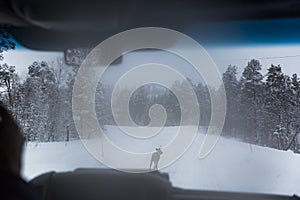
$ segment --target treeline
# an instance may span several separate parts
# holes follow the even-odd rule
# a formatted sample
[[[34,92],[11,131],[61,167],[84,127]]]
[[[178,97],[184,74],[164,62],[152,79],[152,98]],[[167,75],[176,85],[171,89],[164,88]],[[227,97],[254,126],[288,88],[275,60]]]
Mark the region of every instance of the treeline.
[[[72,73],[63,63],[63,59],[59,58],[57,60],[50,63],[44,62],[33,62],[28,68],[25,78],[20,78],[16,72],[14,66],[10,66],[7,64],[0,65],[0,97],[1,103],[6,105],[9,108],[20,125],[24,135],[27,141],[52,141],[65,139],[67,124],[72,125],[71,98],[70,100],[71,93],[70,88]],[[78,137],[74,128],[74,126],[70,126],[71,130],[71,137],[76,138]]]
[[[224,128],[224,135],[240,138],[247,142],[279,149],[286,150],[290,149],[296,152],[298,147],[296,138],[299,131],[300,109],[300,83],[297,74],[293,74],[291,77],[283,73],[282,69],[280,65],[271,65],[264,76],[261,72],[261,65],[259,61],[252,59],[247,65],[244,70],[240,79],[236,78],[237,72],[237,67],[229,65],[223,76],[223,80],[227,97],[227,113],[226,122]]]
[[[280,66],[272,65],[267,69],[267,74],[261,74],[261,65],[258,60],[251,60],[244,69],[241,77],[237,78],[237,67],[230,65],[222,76],[227,98],[227,114],[223,132],[224,136],[233,137],[249,143],[285,150],[290,149],[297,152],[297,144],[296,137],[299,130],[300,110],[300,83],[296,73],[290,77],[283,73]],[[15,71],[14,67],[7,64],[0,65],[0,99],[13,113],[20,125],[27,140],[44,142],[51,141],[61,141],[66,139],[66,135],[68,131],[73,139],[79,138],[73,121],[72,110],[72,88],[77,69],[64,66],[63,59],[59,58],[51,63],[43,62],[34,62],[28,68],[26,77],[21,79]],[[185,97],[183,102],[188,104],[191,98],[188,92],[186,82],[175,81],[172,88],[168,89],[156,84],[150,84],[142,86],[132,94],[129,104],[130,115],[134,122],[142,126],[148,125],[150,121],[149,110],[152,105],[159,104],[165,108],[167,115],[166,126],[189,125],[189,118],[184,125],[180,123],[182,112],[191,117],[190,121],[193,121],[194,109],[186,109],[181,106],[173,92]],[[111,96],[113,89],[113,85],[99,83],[96,95],[96,110],[99,121],[103,125],[116,125],[111,110]],[[197,83],[187,80],[192,86],[197,96],[200,109],[200,126],[209,126],[211,112],[210,97],[207,86],[201,83]],[[117,95],[122,105],[122,96],[129,95],[129,90],[124,86]],[[128,126],[128,116],[124,116],[121,125]],[[217,93],[218,89],[212,89]]]
[[[236,138],[249,143],[285,150],[290,149],[297,152],[298,148],[297,139],[297,134],[300,130],[300,82],[296,73],[291,76],[284,74],[280,65],[271,65],[267,70],[267,74],[261,74],[262,66],[258,60],[252,59],[243,70],[241,77],[237,77],[237,66],[229,65],[222,77],[226,92],[227,104],[227,110],[225,124],[223,130],[223,135]],[[192,98],[188,92],[186,82],[181,82],[175,81],[170,90],[154,84],[149,84],[141,87],[132,94],[129,104],[129,108],[131,117],[138,125],[146,125],[150,123],[149,111],[150,107],[155,104],[160,104],[166,109],[167,115],[166,126],[189,125],[189,119],[186,120],[188,124],[180,124],[181,112],[190,112],[185,114],[191,117],[190,122],[194,116],[193,109],[186,109],[180,105],[176,97],[172,91],[184,97],[185,103],[189,104],[190,99]],[[210,97],[207,86],[201,83],[194,83],[190,80],[187,80],[192,86],[197,96],[200,109],[200,126],[208,126],[210,121],[211,113],[211,108]],[[109,102],[112,88],[108,86],[102,86],[107,94],[96,99],[101,101],[96,102],[96,108],[98,104],[98,112],[102,111],[103,115],[98,117],[106,124],[114,124]],[[123,96],[128,95],[129,91],[125,87],[119,95],[120,102]],[[218,93],[218,88],[210,88],[216,93]],[[125,118],[122,125],[127,125]]]

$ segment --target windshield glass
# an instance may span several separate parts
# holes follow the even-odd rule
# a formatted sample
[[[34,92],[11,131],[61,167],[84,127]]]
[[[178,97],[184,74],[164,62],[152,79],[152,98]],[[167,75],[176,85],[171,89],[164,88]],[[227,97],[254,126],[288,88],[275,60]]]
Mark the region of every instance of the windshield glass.
[[[105,136],[117,146],[129,152],[143,153],[152,152],[158,156],[158,170],[170,174],[170,180],[174,186],[191,189],[197,189],[279,194],[300,194],[298,183],[300,179],[300,137],[299,133],[300,99],[300,84],[298,76],[300,72],[300,45],[296,43],[280,44],[256,44],[204,46],[220,72],[226,93],[226,117],[221,136],[212,150],[204,157],[198,156],[207,131],[210,127],[209,123],[212,116],[210,91],[217,95],[219,89],[205,83],[205,77],[198,73],[189,62],[172,53],[159,50],[136,51],[124,54],[121,62],[107,67],[95,89],[95,109],[99,123],[103,129]],[[28,180],[48,171],[67,171],[79,168],[107,168],[108,166],[98,161],[88,150],[80,138],[77,128],[89,127],[89,120],[73,117],[72,103],[74,84],[78,73],[79,67],[65,65],[62,52],[42,52],[30,50],[17,45],[15,49],[5,51],[0,62],[0,81],[1,101],[10,109],[20,125],[26,140],[24,159],[23,176]],[[182,96],[185,104],[200,110],[197,133],[188,149],[174,162],[160,169],[160,165],[168,155],[167,147],[180,129],[186,128],[186,135],[190,135],[189,129],[193,124],[193,118],[182,121],[181,116],[193,116],[198,113],[183,109],[178,94]],[[175,77],[143,68],[144,73],[138,72],[126,82],[120,82],[128,72],[146,63],[157,63],[174,69],[184,77],[185,81],[172,79]],[[149,169],[151,157],[143,162],[128,160],[120,168]],[[127,106],[131,118],[138,126],[132,127],[130,122],[120,114],[122,106]],[[154,83],[140,84],[148,76],[154,76],[165,81],[165,85]],[[99,147],[100,155],[108,158],[113,154],[103,142]],[[196,95],[198,105],[194,104],[188,90],[189,84]],[[130,129],[140,133],[141,139],[123,132]],[[165,116],[163,125],[159,124],[162,116],[154,114],[158,110],[164,110]],[[193,50],[185,45],[183,48],[193,54]],[[129,96],[129,102],[123,102],[124,96]],[[119,97],[112,100],[115,94]],[[75,124],[74,120],[78,120],[79,124]],[[114,111],[114,105],[119,105]],[[157,127],[162,127],[157,131]]]

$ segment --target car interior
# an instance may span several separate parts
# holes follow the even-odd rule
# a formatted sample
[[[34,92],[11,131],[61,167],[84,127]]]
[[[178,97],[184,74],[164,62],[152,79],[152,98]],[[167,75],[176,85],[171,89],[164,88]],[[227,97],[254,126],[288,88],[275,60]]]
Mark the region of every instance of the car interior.
[[[300,0],[255,0],[251,1],[237,0],[224,1],[220,0],[168,0],[164,1],[152,0],[125,0],[121,1],[63,0],[0,0],[0,27],[10,33],[16,42],[29,49],[39,51],[49,51],[63,52],[66,64],[70,66],[79,65],[88,53],[101,42],[111,36],[130,29],[142,27],[162,27],[185,33],[205,45],[246,44],[289,43],[289,41],[300,41]],[[192,200],[196,199],[211,200],[287,200],[300,199],[296,195],[260,194],[250,193],[185,189],[173,186],[168,173],[156,171],[145,173],[128,173],[113,169],[79,168],[79,169],[62,172],[49,171],[36,177],[29,181],[30,185],[38,191],[40,199],[47,200],[75,200],[80,199],[93,200],[100,199],[107,200],[114,199],[165,200],[169,199],[180,200]],[[77,56],[73,49],[82,49],[81,61],[75,63],[73,58]],[[197,23],[197,30],[192,28]],[[121,58],[116,62],[123,62]]]

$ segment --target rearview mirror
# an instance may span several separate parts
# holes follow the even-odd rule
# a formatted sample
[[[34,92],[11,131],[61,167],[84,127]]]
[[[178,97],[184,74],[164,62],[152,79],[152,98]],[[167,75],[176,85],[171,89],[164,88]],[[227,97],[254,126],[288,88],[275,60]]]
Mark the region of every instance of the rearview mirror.
[[[64,56],[65,64],[71,66],[80,66],[86,57],[92,50],[92,48],[69,48],[64,51]],[[121,56],[118,58],[112,63],[109,65],[117,65],[121,63],[122,61],[122,56]]]

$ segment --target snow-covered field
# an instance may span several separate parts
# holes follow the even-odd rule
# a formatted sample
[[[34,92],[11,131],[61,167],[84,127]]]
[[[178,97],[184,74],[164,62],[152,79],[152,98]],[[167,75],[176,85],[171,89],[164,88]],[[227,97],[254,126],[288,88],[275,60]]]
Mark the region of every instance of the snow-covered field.
[[[300,195],[300,155],[289,151],[281,151],[269,148],[252,145],[252,149],[248,144],[221,137],[214,149],[205,159],[201,160],[197,156],[204,137],[200,130],[194,142],[187,152],[178,160],[167,168],[161,170],[168,173],[174,186],[192,189],[198,189],[228,191],[257,192],[262,193],[285,194],[291,195],[296,194]],[[77,168],[88,167],[105,167],[91,156],[86,150],[80,141],[73,141],[66,144],[65,142],[43,143],[38,144],[30,143],[26,146],[25,153],[23,174],[26,179],[30,179],[42,173],[49,171],[69,171]],[[163,146],[167,144],[176,132],[176,127],[170,127],[166,128],[158,135],[149,140],[141,140],[137,143],[131,138],[121,133],[117,127],[109,126],[107,129],[107,134],[114,143],[130,151],[139,152],[146,152],[151,151],[158,146]],[[136,168],[141,168],[150,166],[148,161],[142,166],[133,166]],[[104,149],[104,153],[108,154]]]

